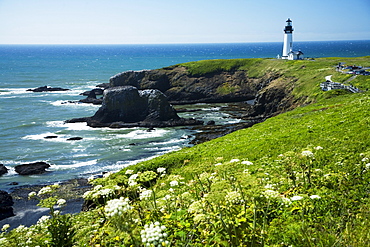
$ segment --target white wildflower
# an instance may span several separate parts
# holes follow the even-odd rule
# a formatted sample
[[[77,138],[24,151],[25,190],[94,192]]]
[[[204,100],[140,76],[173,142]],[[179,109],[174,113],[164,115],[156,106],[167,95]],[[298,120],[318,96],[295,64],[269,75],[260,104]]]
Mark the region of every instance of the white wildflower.
[[[66,200],[64,199],[60,199],[57,201],[57,205],[60,207],[67,205],[66,204]]]
[[[290,199],[285,197],[281,197],[282,203],[286,206],[288,206],[292,203]]]
[[[144,226],[144,230],[140,231],[142,241],[145,246],[153,246],[151,245],[158,246],[168,246],[170,242],[165,240],[168,235],[165,231],[166,227],[158,222],[155,222]]]
[[[296,195],[298,196],[294,196],[289,199],[292,201],[298,201],[303,199],[303,197],[301,196]]]
[[[166,168],[160,167],[158,168],[157,169],[157,173],[162,174],[162,173],[165,174],[166,172]]]
[[[231,159],[229,162],[232,163],[241,161],[238,159]]]
[[[368,162],[369,160],[370,159],[366,157],[361,160],[363,162]]]
[[[252,165],[254,164],[250,161],[242,161],[241,163],[245,165]]]
[[[99,190],[97,194],[103,197],[107,197],[113,194],[114,192],[112,189],[108,188],[100,190]]]
[[[53,190],[50,186],[46,186],[46,187],[41,188],[39,192],[38,191],[38,196],[50,193],[54,192],[53,191]]]
[[[126,175],[130,175],[134,173],[134,170],[126,170],[125,173]]]
[[[303,151],[301,153],[302,156],[309,157],[313,157],[314,155],[311,151],[307,150]]]
[[[9,227],[10,229],[10,225],[8,224],[4,224],[1,229],[1,231],[5,232],[5,230],[6,232]]]
[[[235,204],[242,203],[245,201],[242,198],[241,194],[239,192],[235,191],[230,191],[232,192],[228,192],[225,197],[226,202],[230,203],[231,204]]]
[[[222,163],[218,163],[213,166],[218,166],[222,165]]]
[[[45,216],[41,216],[40,218],[37,222],[38,225],[42,225],[44,223],[51,218],[50,217],[50,216],[43,215]]]
[[[318,195],[311,195],[310,198],[313,199],[320,199],[322,198]]]
[[[105,212],[108,217],[112,217],[116,215],[121,215],[125,212],[133,208],[129,205],[129,201],[130,202],[128,198],[124,198],[122,197],[119,199],[115,199],[108,201],[104,209]]]
[[[171,187],[174,187],[179,185],[178,181],[174,180],[175,181],[171,181],[170,184]]]
[[[146,189],[142,191],[139,197],[141,201],[142,200],[146,200],[151,198],[153,193],[153,191],[151,190],[146,190]]]
[[[29,199],[32,198],[37,195],[37,193],[33,191],[29,193],[28,196]]]
[[[268,184],[264,186],[264,188],[269,189],[274,189],[275,185],[276,184]]]
[[[128,180],[128,185],[131,187],[137,185],[136,179],[138,178],[138,174],[134,174],[130,176]]]
[[[318,146],[313,148],[316,150],[322,150],[324,148],[320,146]]]
[[[262,193],[264,197],[269,199],[270,198],[275,198],[279,197],[280,193],[279,195],[279,192],[272,190],[267,190],[263,192]]]
[[[365,168],[366,170],[370,169],[370,163],[366,163],[368,164],[365,164]]]

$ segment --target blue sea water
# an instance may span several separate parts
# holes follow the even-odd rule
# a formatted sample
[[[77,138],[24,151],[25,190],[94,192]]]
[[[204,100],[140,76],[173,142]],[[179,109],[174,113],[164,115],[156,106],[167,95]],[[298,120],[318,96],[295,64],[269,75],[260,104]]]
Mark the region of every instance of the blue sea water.
[[[8,173],[0,177],[0,189],[8,189],[12,187],[11,182],[16,182],[20,185],[25,185],[54,182],[79,177],[84,177],[104,171],[116,171],[126,166],[188,145],[193,130],[185,128],[160,128],[150,132],[140,128],[126,129],[89,128],[83,123],[65,124],[64,120],[79,117],[93,115],[99,106],[84,104],[64,103],[84,98],[78,94],[93,88],[98,84],[108,82],[110,77],[118,73],[129,70],[155,69],[185,62],[209,59],[276,57],[281,51],[282,43],[242,43],[240,44],[182,44],[160,45],[0,45],[0,163],[10,169]],[[370,41],[333,41],[329,42],[294,42],[294,48],[302,50],[306,57],[350,57],[370,55]],[[200,113],[186,113],[183,117],[194,117],[205,120],[237,122],[237,119],[227,118],[228,114],[220,111],[219,105],[199,105],[205,110]],[[52,165],[47,174],[34,176],[20,176],[15,173],[14,166],[35,161],[46,161]],[[71,91],[40,93],[27,92],[26,89],[39,87],[44,85],[67,88]],[[70,137],[84,137],[79,141],[66,141]],[[44,139],[50,135],[58,135],[56,139]]]

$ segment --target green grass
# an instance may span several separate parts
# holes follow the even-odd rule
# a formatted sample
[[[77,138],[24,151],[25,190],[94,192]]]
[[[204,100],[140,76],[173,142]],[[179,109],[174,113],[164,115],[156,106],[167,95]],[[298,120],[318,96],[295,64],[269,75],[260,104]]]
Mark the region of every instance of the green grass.
[[[85,197],[98,205],[96,209],[73,216],[63,226],[74,222],[71,231],[75,236],[75,246],[144,246],[143,239],[148,233],[150,228],[158,227],[158,239],[145,237],[145,242],[165,246],[332,246],[367,246],[370,241],[369,197],[370,189],[370,96],[368,92],[352,94],[342,90],[323,92],[318,89],[325,76],[336,73],[334,67],[339,61],[365,65],[369,58],[327,58],[314,61],[287,61],[266,59],[225,61],[219,60],[190,63],[186,65],[191,73],[206,75],[221,70],[243,69],[260,77],[265,73],[276,73],[281,75],[280,83],[294,83],[293,95],[312,103],[269,119],[264,122],[196,146],[179,150],[129,167],[117,173],[92,181],[96,188]],[[0,234],[0,243],[5,247],[27,242],[29,246],[46,246],[44,242],[54,239],[47,230],[53,220],[31,227]],[[358,77],[352,82],[360,87],[368,87],[367,77]],[[123,200],[116,200],[116,211],[112,211],[112,199],[121,197]],[[166,174],[159,172],[157,168],[166,168]],[[347,76],[337,75],[338,80],[345,80]],[[257,72],[251,72],[257,64]]]

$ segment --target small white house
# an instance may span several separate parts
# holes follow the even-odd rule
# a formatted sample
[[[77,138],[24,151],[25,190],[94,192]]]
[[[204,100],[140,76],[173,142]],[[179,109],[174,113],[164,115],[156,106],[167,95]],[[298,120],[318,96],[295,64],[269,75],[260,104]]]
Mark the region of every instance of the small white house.
[[[290,51],[288,54],[288,58],[286,59],[291,60],[301,60],[305,57],[303,55],[305,54],[299,50],[300,51]]]

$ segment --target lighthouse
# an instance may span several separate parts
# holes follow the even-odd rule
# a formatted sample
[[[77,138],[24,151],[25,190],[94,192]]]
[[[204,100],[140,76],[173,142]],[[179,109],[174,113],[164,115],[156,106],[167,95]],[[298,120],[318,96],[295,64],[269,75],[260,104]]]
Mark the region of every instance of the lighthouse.
[[[281,58],[283,59],[294,60],[298,60],[303,59],[303,52],[299,51],[293,51],[293,31],[292,22],[289,17],[287,21],[286,20],[286,25],[284,29],[284,40],[282,56]]]
[[[284,43],[283,48],[282,59],[288,59],[288,56],[291,51],[292,51],[293,47],[293,35],[292,37],[293,31],[292,22],[289,17],[287,21],[286,20],[286,25],[284,29]]]

